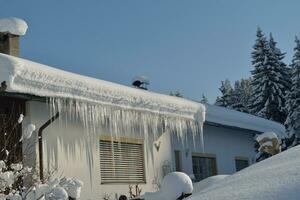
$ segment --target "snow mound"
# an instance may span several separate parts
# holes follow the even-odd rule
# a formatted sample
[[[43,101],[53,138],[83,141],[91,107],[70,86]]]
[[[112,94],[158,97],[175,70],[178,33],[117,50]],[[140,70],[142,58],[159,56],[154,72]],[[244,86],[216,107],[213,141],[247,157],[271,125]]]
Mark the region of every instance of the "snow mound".
[[[1,19],[0,20],[0,32],[6,32],[10,33],[14,35],[20,35],[18,36],[25,35],[28,28],[28,27],[27,23],[23,20],[18,18],[3,18]]]
[[[265,119],[252,115],[246,113],[240,112],[222,107],[219,106],[206,104],[205,106],[206,108],[206,121],[215,124],[221,124],[227,126],[236,127],[244,129],[253,130],[260,132],[273,132],[277,133],[279,137],[283,137],[282,138],[286,136],[285,129],[285,128],[282,124]]]
[[[188,200],[238,200],[242,199],[249,200],[298,200],[300,193],[299,189],[300,187],[300,146],[297,146],[284,152],[262,161],[240,171],[218,182],[218,184],[211,186],[191,196]]]
[[[194,187],[193,191],[193,194],[197,193],[211,186],[216,184],[221,180],[222,180],[230,175],[215,175],[217,176],[212,176],[205,179],[199,182],[195,183],[194,184],[193,189]]]
[[[193,186],[192,182],[190,178],[187,174],[180,172],[172,172],[167,175],[164,178],[161,189],[157,192],[151,193],[145,193],[141,198],[145,200],[175,200],[183,194],[191,194],[193,191]]]
[[[45,97],[64,98],[69,98],[79,100],[84,102],[99,103],[116,106],[122,108],[152,112],[160,114],[166,114],[194,120],[196,119],[203,123],[205,119],[205,107],[201,104],[183,98],[179,98],[147,91],[134,88],[106,81],[80,75],[68,72],[30,61],[24,59],[18,58],[3,54],[0,54],[0,81],[6,81],[7,85],[7,91],[28,94]]]

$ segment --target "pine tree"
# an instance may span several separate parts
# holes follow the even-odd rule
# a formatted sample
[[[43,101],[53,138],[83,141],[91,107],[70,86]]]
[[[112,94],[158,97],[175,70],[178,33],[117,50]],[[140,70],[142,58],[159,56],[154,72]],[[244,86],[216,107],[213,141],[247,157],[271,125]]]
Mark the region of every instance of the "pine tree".
[[[288,115],[286,120],[285,123],[286,124],[288,133],[290,137],[295,137],[294,144],[295,145],[300,143],[300,90],[300,42],[298,38],[296,36],[295,43],[296,41],[296,46],[294,49],[294,53],[291,65],[292,71],[292,85],[290,90],[287,96],[287,107]]]
[[[231,100],[232,104],[232,109],[242,112],[249,113],[249,109],[248,107],[250,102],[249,101],[252,91],[251,83],[251,79],[242,79],[240,80],[235,82],[234,88],[232,94]]]
[[[251,96],[253,92],[252,82],[252,78],[247,78],[249,79],[242,79],[241,82],[241,88],[243,96],[242,94],[241,99],[240,101],[242,102],[245,109],[247,113],[250,113],[249,106],[251,102],[250,103]]]
[[[285,106],[286,104],[286,97],[287,93],[290,89],[291,85],[291,68],[287,67],[287,65],[283,62],[284,56],[285,58],[285,53],[282,53],[280,49],[276,47],[276,43],[273,38],[272,34],[270,33],[269,43],[270,49],[271,60],[273,60],[273,64],[275,73],[277,73],[278,78],[277,82],[279,86],[282,86],[275,92],[273,92],[277,95],[279,102],[278,101],[279,110],[278,108],[279,111],[277,116],[273,115],[273,120],[276,121],[283,123],[285,122],[287,115],[287,111]]]
[[[260,28],[258,28],[256,36],[257,36],[256,42],[254,46],[254,50],[252,53],[252,63],[255,69],[251,72],[253,76],[252,87],[253,85],[253,92],[251,100],[251,113],[255,114],[264,118],[283,123],[285,119],[286,115],[284,110],[285,96],[285,90],[289,87],[287,70],[282,60],[284,56],[277,47],[272,36],[271,35],[269,43],[266,38],[262,32]]]
[[[178,90],[174,92],[170,92],[169,95],[172,96],[179,97],[183,97],[183,96],[180,91],[179,92]]]
[[[202,93],[202,98],[200,102],[204,104],[207,104],[208,102],[208,98],[203,94]]]
[[[266,94],[265,87],[262,87],[262,84],[265,84],[264,75],[265,67],[267,58],[269,53],[268,48],[268,44],[267,40],[262,32],[260,28],[258,28],[256,34],[257,38],[254,47],[253,45],[254,50],[252,53],[252,65],[254,66],[254,70],[250,72],[253,76],[252,87],[253,85],[253,95],[251,99],[251,105],[250,109],[251,113],[264,117],[265,117],[264,108],[265,108]]]
[[[239,111],[244,112],[244,106],[240,100],[241,100],[241,96],[244,94],[242,94],[241,85],[240,81],[235,81],[234,87],[232,92],[231,99],[232,105],[232,109]]]
[[[222,94],[222,96],[221,97],[217,97],[217,99],[215,103],[215,105],[221,106],[224,107],[231,107],[232,103],[231,101],[231,97],[233,89],[229,80],[227,78],[226,80],[221,82],[221,87],[219,89]]]
[[[220,105],[221,103],[221,97],[217,96],[215,103],[215,105],[222,106]]]

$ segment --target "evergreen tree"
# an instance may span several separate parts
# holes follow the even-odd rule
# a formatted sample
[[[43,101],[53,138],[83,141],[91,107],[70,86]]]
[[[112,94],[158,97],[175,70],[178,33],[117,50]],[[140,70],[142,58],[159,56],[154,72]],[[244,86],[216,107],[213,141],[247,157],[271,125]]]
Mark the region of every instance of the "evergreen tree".
[[[220,105],[221,99],[221,97],[217,96],[215,103],[215,105],[222,106]]]
[[[264,78],[265,67],[267,59],[269,53],[267,40],[262,32],[260,28],[258,28],[256,34],[257,38],[254,47],[253,45],[254,50],[252,53],[252,65],[254,66],[254,70],[250,72],[253,76],[252,87],[253,85],[253,95],[251,99],[251,105],[250,109],[251,113],[264,117],[265,117],[265,113],[263,113],[264,111],[266,99],[266,90],[265,92],[266,87],[262,87],[262,84],[266,85]]]
[[[249,113],[249,109],[248,107],[250,102],[249,101],[252,91],[251,83],[251,79],[241,79],[240,81],[236,81],[234,87],[232,94],[231,100],[232,104],[232,109],[242,112]]]
[[[202,93],[202,98],[200,102],[206,104],[208,103],[208,98],[203,94]]]
[[[274,92],[277,96],[279,101],[278,103],[279,109],[280,107],[279,112],[278,111],[279,116],[274,116],[272,120],[277,121],[283,123],[285,122],[287,116],[286,103],[286,96],[291,86],[291,68],[287,67],[287,65],[283,62],[284,56],[285,58],[285,53],[282,53],[280,49],[276,47],[276,43],[273,38],[272,34],[270,33],[269,43],[270,49],[271,60],[273,61],[274,70],[277,74],[278,78],[277,82],[280,86],[276,92]]]
[[[285,96],[285,90],[288,88],[289,84],[287,80],[288,78],[287,70],[282,60],[284,56],[276,46],[272,36],[271,37],[269,43],[259,27],[258,28],[256,36],[257,36],[256,42],[254,46],[254,50],[252,53],[252,63],[255,69],[251,72],[253,76],[252,87],[253,85],[253,92],[251,100],[251,113],[255,114],[264,118],[283,123],[285,119],[286,115],[284,110]]]
[[[289,136],[295,138],[294,142],[294,146],[300,143],[300,42],[298,38],[296,36],[295,43],[296,41],[296,46],[294,49],[294,53],[291,65],[292,71],[292,85],[290,90],[287,96],[287,108],[288,114],[287,118],[285,122]]]
[[[179,97],[183,97],[183,96],[180,91],[176,90],[178,91],[172,92],[171,91],[169,95],[172,96]]]
[[[232,104],[231,100],[231,96],[233,91],[233,89],[229,80],[227,78],[226,80],[221,82],[221,87],[219,89],[222,94],[222,96],[221,97],[217,97],[217,99],[215,103],[215,105],[221,106],[224,107],[231,107]]]
[[[244,106],[243,103],[239,100],[241,100],[243,93],[242,95],[241,85],[240,81],[235,81],[234,87],[232,92],[231,99],[232,105],[232,109],[243,112],[246,110],[244,110]]]

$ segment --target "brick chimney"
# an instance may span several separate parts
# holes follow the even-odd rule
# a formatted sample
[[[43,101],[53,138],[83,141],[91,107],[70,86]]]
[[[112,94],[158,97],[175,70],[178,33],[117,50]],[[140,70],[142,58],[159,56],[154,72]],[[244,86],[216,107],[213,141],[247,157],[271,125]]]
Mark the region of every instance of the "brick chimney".
[[[0,53],[2,53],[14,56],[19,57],[20,50],[19,46],[19,38],[21,38],[17,35],[12,35],[14,34],[0,32]]]
[[[4,19],[0,19],[0,53],[2,53],[14,56],[19,57],[20,51],[20,36],[25,35],[26,32],[28,27],[26,22],[24,20],[16,18],[2,18]]]

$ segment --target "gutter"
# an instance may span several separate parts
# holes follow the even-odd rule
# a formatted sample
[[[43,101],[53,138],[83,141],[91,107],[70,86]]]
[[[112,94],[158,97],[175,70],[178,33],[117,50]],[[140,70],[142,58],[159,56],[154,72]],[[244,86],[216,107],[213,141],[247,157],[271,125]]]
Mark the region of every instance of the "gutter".
[[[39,169],[40,179],[44,184],[44,176],[43,169],[44,171],[43,162],[43,133],[44,129],[45,129],[57,119],[59,118],[59,112],[56,113],[56,114],[47,121],[39,128],[38,134],[38,138],[39,154]]]

